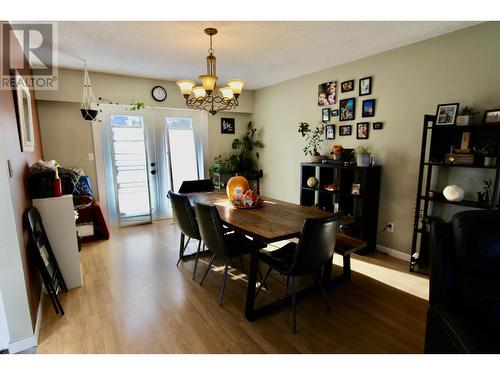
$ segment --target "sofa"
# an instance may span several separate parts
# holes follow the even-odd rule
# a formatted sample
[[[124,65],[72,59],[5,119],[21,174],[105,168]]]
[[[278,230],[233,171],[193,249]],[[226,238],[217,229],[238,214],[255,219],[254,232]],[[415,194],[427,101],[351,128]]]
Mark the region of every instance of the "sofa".
[[[430,292],[425,341],[425,353],[500,353],[500,211],[473,210],[461,212],[455,215],[450,222],[435,222],[431,224],[430,243]]]

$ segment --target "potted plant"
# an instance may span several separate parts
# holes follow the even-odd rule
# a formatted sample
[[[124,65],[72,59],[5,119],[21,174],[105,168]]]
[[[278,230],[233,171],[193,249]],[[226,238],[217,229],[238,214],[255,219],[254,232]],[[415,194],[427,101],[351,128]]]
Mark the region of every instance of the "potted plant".
[[[258,167],[257,161],[259,158],[259,153],[255,151],[255,159],[254,156],[254,150],[257,148],[263,148],[264,146],[263,142],[259,139],[255,139],[257,129],[252,126],[252,122],[250,121],[247,126],[247,132],[245,136],[240,139],[238,138],[232,142],[232,150],[240,150],[239,155],[234,155],[230,157],[233,164],[237,162],[237,166],[236,170],[249,174],[249,176],[261,177],[262,172]]]
[[[298,131],[306,140],[307,144],[303,149],[304,155],[311,155],[311,162],[315,162],[317,163],[321,162],[322,158],[318,150],[320,149],[321,144],[324,140],[324,123],[320,122],[313,130],[307,122],[301,122],[299,125]]]
[[[461,114],[457,116],[456,123],[457,126],[462,126],[471,125],[472,123],[473,117],[479,114],[479,112],[474,110],[474,109],[475,108],[466,106],[466,107],[461,109],[460,113]]]
[[[497,162],[497,158],[498,152],[497,148],[495,144],[486,144],[488,145],[478,148],[475,149],[476,153],[484,157],[484,166],[488,167],[492,167],[496,166]]]
[[[334,160],[341,160],[342,158],[343,149],[342,145],[336,144],[332,146],[332,149],[330,153],[334,155]]]
[[[370,161],[372,150],[372,146],[365,146],[361,145],[356,147],[354,151],[356,155],[356,160],[358,168],[359,167],[367,167],[370,165]]]

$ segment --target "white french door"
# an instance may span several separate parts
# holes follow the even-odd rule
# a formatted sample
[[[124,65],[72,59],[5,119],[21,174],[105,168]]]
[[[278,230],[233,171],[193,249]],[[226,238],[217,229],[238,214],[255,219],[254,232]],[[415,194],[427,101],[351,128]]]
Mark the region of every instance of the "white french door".
[[[154,220],[171,217],[171,207],[167,198],[168,190],[178,191],[182,181],[204,178],[204,152],[207,135],[206,125],[207,117],[196,111],[156,108],[150,108],[137,111],[129,111],[126,106],[104,105],[102,116],[103,121],[102,140],[104,160],[104,171],[110,223],[125,226],[149,223]]]

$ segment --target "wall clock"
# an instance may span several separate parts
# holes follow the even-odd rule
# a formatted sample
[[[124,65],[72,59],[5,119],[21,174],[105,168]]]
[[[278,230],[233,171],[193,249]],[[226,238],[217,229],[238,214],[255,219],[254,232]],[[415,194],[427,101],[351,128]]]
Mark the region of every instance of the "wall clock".
[[[161,86],[154,86],[152,90],[152,96],[154,99],[155,100],[160,102],[165,100],[167,97],[167,92],[165,88]]]

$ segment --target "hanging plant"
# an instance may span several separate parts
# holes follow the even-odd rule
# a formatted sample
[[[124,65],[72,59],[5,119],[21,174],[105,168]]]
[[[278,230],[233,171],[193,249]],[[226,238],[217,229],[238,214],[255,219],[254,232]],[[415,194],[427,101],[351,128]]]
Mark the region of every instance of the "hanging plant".
[[[93,92],[89,76],[87,69],[86,63],[85,61],[84,70],[84,75],[83,88],[82,101],[80,110],[83,118],[85,121],[94,122],[98,116],[99,110],[92,108],[96,106],[96,101]]]

